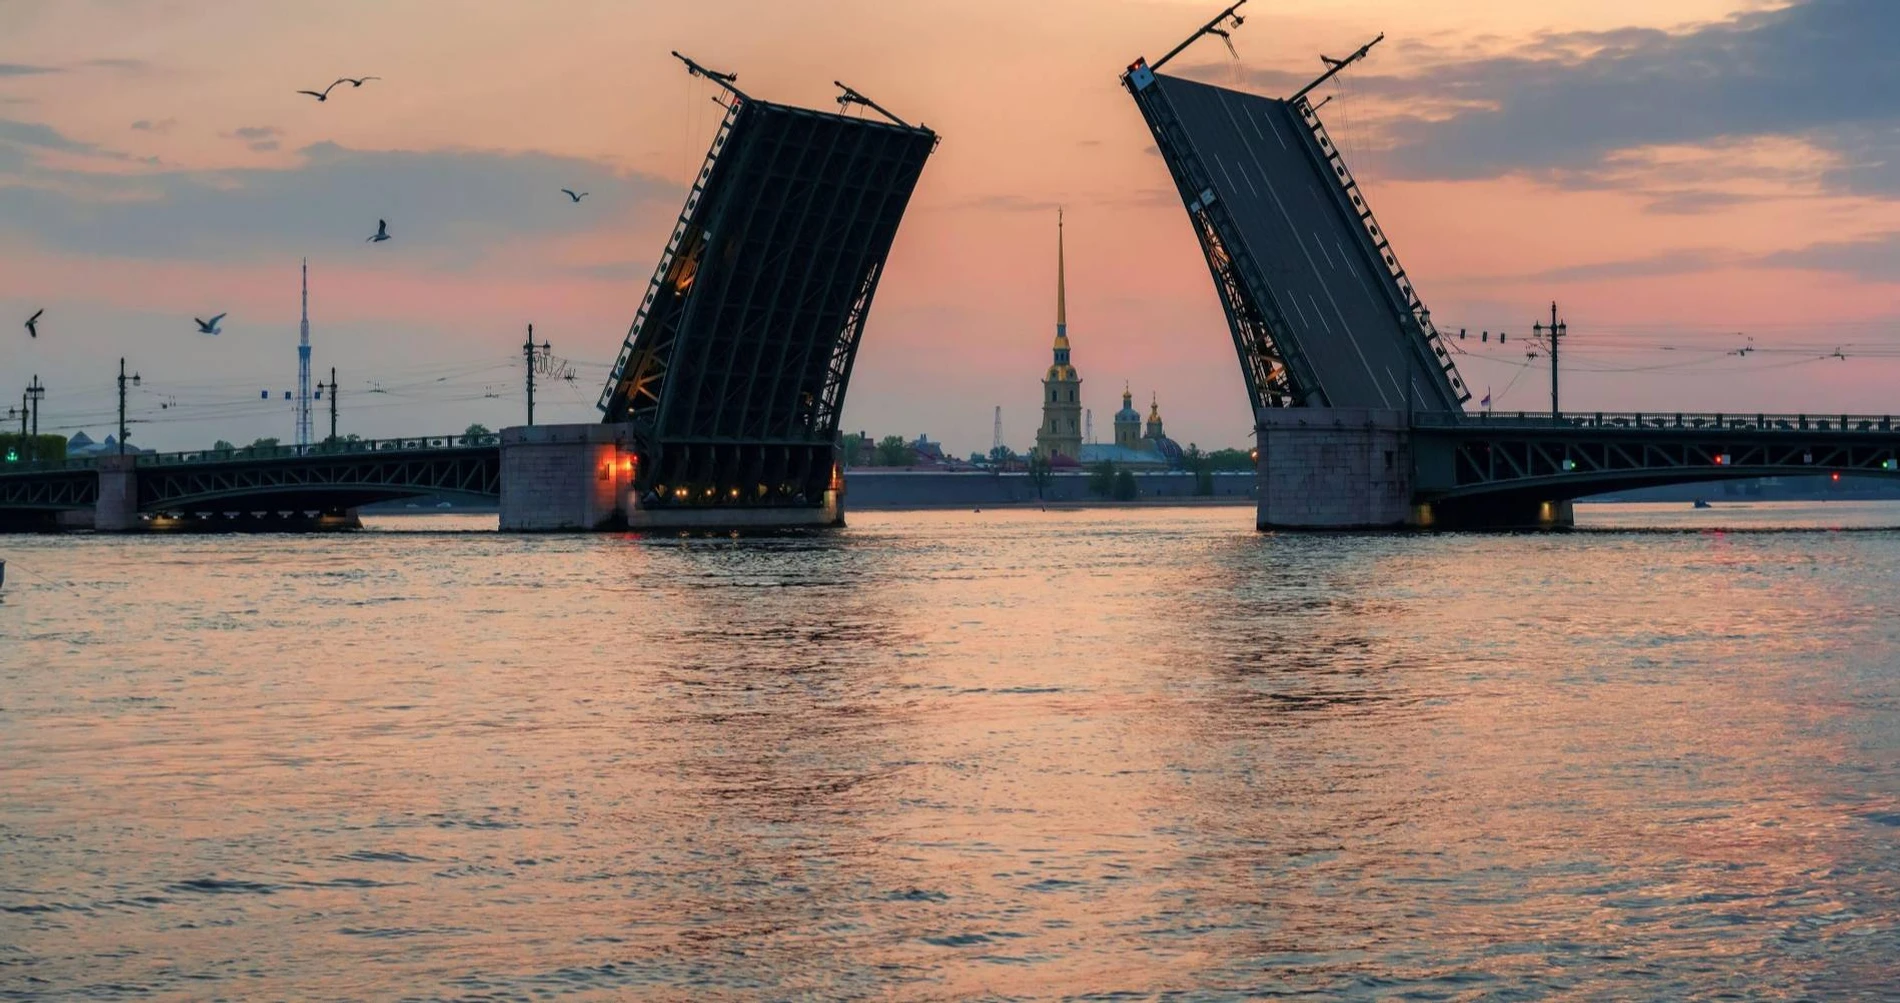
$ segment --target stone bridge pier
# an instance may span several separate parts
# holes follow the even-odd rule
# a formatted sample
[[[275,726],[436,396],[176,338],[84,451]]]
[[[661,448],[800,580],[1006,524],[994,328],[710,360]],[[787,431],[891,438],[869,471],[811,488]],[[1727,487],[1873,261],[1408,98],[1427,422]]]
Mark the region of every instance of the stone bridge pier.
[[[1566,498],[1522,493],[1502,493],[1434,502],[1421,499],[1421,480],[1432,483],[1449,477],[1450,451],[1421,440],[1401,410],[1358,408],[1262,408],[1257,415],[1258,530],[1266,531],[1350,531],[1416,528],[1423,529],[1545,530],[1570,528],[1574,523],[1572,503]]]

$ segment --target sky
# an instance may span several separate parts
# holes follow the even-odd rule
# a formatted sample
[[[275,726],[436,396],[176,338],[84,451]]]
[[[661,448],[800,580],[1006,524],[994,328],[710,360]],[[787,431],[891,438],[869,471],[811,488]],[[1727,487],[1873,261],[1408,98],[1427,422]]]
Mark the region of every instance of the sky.
[[[111,432],[118,358],[142,376],[128,403],[136,442],[165,450],[291,434],[300,258],[310,259],[315,373],[341,383],[339,431],[376,437],[520,423],[525,325],[567,365],[538,394],[537,421],[587,421],[721,111],[668,50],[733,73],[754,96],[830,109],[837,79],[943,136],[904,219],[870,317],[846,403],[846,429],[939,439],[958,452],[987,450],[999,405],[1007,443],[1024,450],[1033,439],[1054,321],[1055,208],[1066,209],[1069,331],[1098,438],[1108,439],[1122,388],[1159,400],[1172,438],[1211,447],[1247,445],[1251,421],[1232,342],[1179,200],[1118,73],[1137,56],[1157,58],[1221,6],[1199,0],[559,0],[338,0],[302,5],[216,0],[0,0],[0,407],[37,373],[46,385],[41,430]],[[1461,372],[1503,410],[1548,408],[1548,359],[1526,358],[1524,338],[1556,299],[1571,332],[1563,345],[1565,410],[1900,412],[1900,63],[1883,50],[1900,34],[1900,5],[1887,0],[1254,0],[1229,52],[1206,38],[1169,65],[1170,72],[1282,96],[1379,32],[1387,39],[1340,79],[1322,113],[1441,329],[1467,329]],[[381,76],[320,103],[295,93],[348,74]],[[223,312],[223,335],[199,335],[191,319]],[[43,307],[38,340],[18,326]],[[368,244],[381,217],[395,239]],[[1512,332],[1502,347],[1477,332]]]

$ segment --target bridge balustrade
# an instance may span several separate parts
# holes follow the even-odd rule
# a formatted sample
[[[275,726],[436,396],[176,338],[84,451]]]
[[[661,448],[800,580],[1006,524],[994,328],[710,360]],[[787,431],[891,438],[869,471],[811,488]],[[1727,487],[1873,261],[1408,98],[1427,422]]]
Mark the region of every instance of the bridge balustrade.
[[[1900,417],[1888,415],[1859,415],[1759,414],[1738,416],[1724,413],[1675,413],[1666,415],[1638,412],[1597,412],[1553,415],[1547,412],[1480,412],[1461,414],[1441,414],[1421,412],[1413,415],[1413,426],[1429,428],[1473,427],[1538,428],[1731,430],[1856,433],[1889,433],[1900,429]]]
[[[152,467],[223,462],[244,462],[301,457],[323,457],[369,453],[500,447],[500,434],[475,435],[451,435],[370,439],[339,439],[305,445],[247,446],[224,449],[205,449],[159,453],[129,453],[137,467]],[[0,465],[0,473],[82,469],[96,468],[101,459],[118,455],[114,452],[46,461],[23,461]]]

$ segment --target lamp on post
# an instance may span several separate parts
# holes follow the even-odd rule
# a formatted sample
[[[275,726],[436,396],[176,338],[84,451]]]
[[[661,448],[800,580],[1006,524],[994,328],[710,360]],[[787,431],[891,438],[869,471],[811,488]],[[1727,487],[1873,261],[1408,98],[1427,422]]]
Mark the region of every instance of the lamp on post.
[[[526,401],[527,425],[531,427],[534,423],[534,401],[535,379],[537,368],[545,364],[547,359],[551,357],[551,346],[545,338],[542,344],[538,347],[532,342],[533,328],[531,322],[527,327],[527,335],[523,347],[524,358],[526,365]]]
[[[118,394],[118,425],[119,431],[117,450],[119,455],[124,455],[127,436],[126,405],[126,390],[128,379],[126,372],[126,361],[123,356],[120,361],[119,374],[117,378]],[[141,376],[135,371],[129,378],[131,385],[137,387],[141,382]]]

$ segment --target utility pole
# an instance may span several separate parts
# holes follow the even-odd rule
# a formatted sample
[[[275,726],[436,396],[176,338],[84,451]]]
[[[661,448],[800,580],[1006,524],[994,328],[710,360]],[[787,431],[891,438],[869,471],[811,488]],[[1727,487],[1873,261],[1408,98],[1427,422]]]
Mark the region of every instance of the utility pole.
[[[31,437],[26,437],[26,429],[24,420],[22,430],[23,440],[29,460],[37,460],[38,413],[40,400],[44,398],[45,388],[35,373],[26,391],[22,402],[31,408]]]
[[[1561,416],[1559,397],[1559,346],[1561,338],[1567,335],[1567,323],[1559,319],[1557,302],[1553,301],[1551,305],[1551,324],[1546,326],[1539,323],[1533,325],[1533,332],[1541,336],[1548,335],[1551,364],[1551,406],[1553,420],[1559,420]]]
[[[120,361],[119,374],[117,379],[118,393],[118,423],[119,433],[117,445],[118,455],[124,455],[126,447],[127,432],[126,411],[126,390],[128,379],[125,370],[126,361],[123,356]],[[135,371],[130,378],[130,383],[134,386],[138,386],[142,379]]]
[[[338,397],[339,392],[335,368],[331,366],[330,375],[330,380],[327,384],[320,382],[316,385],[316,390],[319,396],[326,393],[329,395],[329,439],[334,441],[337,437]]]
[[[45,388],[38,376],[34,375],[26,392],[32,408],[31,431],[33,436],[38,436],[38,419],[39,403],[45,396]]]
[[[532,427],[534,423],[534,400],[535,378],[538,359],[548,358],[551,354],[551,345],[544,340],[543,344],[537,348],[532,339],[533,332],[532,323],[527,326],[527,338],[523,345],[524,359],[526,363],[526,395],[527,425]]]

